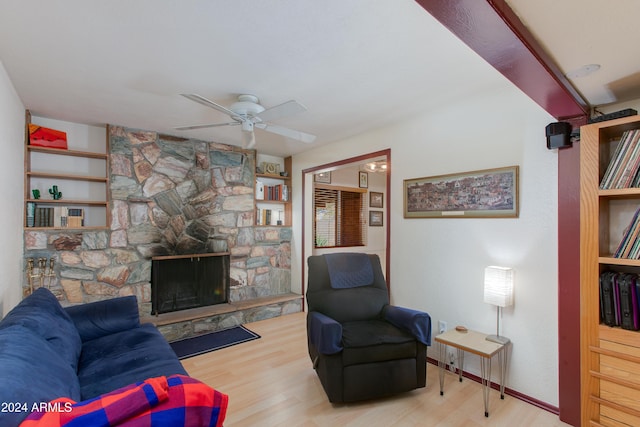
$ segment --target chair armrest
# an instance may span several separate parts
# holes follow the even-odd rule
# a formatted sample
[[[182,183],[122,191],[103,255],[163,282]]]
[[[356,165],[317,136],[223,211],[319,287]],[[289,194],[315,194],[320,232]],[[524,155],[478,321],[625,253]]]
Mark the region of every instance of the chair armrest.
[[[315,346],[319,353],[327,355],[338,353],[343,350],[342,341],[342,325],[333,319],[325,315],[318,312],[309,312],[308,317],[308,332],[310,342]]]
[[[397,327],[405,330],[413,335],[417,340],[426,345],[431,345],[431,319],[428,313],[401,307],[387,305],[383,311],[383,318]]]
[[[139,313],[136,296],[126,296],[90,303],[67,307],[65,309],[72,319],[78,331],[83,342],[98,338],[115,333],[136,328],[140,326]]]

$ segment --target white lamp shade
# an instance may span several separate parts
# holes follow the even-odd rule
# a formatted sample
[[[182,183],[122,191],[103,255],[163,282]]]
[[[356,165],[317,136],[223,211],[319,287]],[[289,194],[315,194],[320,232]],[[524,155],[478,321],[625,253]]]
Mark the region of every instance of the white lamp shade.
[[[506,307],[513,304],[513,292],[514,274],[513,269],[505,267],[493,266],[485,267],[484,296],[484,302],[490,304],[502,307]]]

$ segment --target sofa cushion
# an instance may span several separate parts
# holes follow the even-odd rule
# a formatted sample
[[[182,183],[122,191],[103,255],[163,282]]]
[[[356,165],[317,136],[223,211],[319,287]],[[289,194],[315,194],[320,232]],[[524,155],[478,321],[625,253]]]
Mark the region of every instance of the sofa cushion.
[[[177,374],[188,375],[168,343],[159,331],[152,324],[142,324],[140,327],[106,336],[85,342],[78,367],[78,375],[83,400],[92,398],[121,387],[153,377]]]
[[[120,297],[83,304],[67,307],[65,309],[74,323],[83,342],[92,340],[107,335],[139,327],[139,311],[136,296],[130,296]]]
[[[76,373],[53,345],[32,330],[20,325],[4,326],[0,331],[0,402],[8,404],[20,404],[20,411],[16,411],[16,406],[5,412],[0,412],[0,426],[17,426],[32,410],[34,404],[46,402],[62,397],[67,397],[74,400],[79,400],[81,396],[80,389]],[[26,408],[27,412],[21,410]]]
[[[47,288],[39,288],[12,309],[0,323],[0,330],[15,325],[21,325],[37,334],[49,342],[53,349],[71,366],[73,370],[77,370],[77,365],[81,350],[81,340],[78,332],[70,317],[60,304],[55,296]]]

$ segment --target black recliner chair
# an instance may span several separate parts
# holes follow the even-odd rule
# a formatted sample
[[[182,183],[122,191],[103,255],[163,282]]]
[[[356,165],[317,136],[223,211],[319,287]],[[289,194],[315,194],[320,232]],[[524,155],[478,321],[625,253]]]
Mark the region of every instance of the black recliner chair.
[[[426,366],[427,346],[431,344],[431,319],[428,313],[390,305],[387,287],[378,256],[359,253],[339,253],[308,257],[309,275],[306,297],[308,305],[307,328],[309,356],[330,401],[335,403],[359,401],[391,395],[426,386]]]

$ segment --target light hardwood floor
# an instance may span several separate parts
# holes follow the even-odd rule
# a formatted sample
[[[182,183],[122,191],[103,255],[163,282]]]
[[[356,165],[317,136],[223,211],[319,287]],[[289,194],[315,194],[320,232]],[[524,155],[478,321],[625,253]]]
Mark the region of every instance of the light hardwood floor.
[[[466,378],[461,384],[453,373],[447,373],[444,396],[439,396],[438,369],[428,363],[427,387],[389,398],[354,404],[330,404],[313,369],[307,352],[305,322],[305,312],[289,315],[244,325],[258,334],[263,338],[183,360],[183,365],[190,375],[229,395],[229,407],[225,423],[225,427],[248,426],[306,426],[347,426],[351,427],[398,426],[568,426],[555,415],[509,396],[500,401],[498,390],[492,390],[490,396],[490,417],[485,419],[480,384]]]

